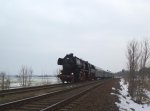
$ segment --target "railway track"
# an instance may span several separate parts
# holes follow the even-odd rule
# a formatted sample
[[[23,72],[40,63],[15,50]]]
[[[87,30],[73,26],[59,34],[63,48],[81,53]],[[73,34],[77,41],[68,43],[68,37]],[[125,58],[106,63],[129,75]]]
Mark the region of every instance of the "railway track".
[[[68,86],[67,85],[59,84],[55,84],[53,85],[49,85],[37,86],[33,87],[21,88],[16,89],[4,90],[0,91],[0,104],[1,104],[15,100],[22,99],[24,98],[33,96],[38,95],[44,93],[45,93],[56,90],[59,88],[64,87]]]
[[[24,92],[22,93],[35,90],[46,89],[55,87],[60,86],[62,86],[62,84],[55,84],[53,85],[49,85],[35,86],[31,87],[21,88],[14,89],[4,90],[0,91],[0,96],[10,95],[11,94],[21,93]]]
[[[0,104],[3,104],[4,103],[13,101],[26,98],[29,97],[41,95],[41,94],[53,92],[58,90],[67,89],[69,87],[76,87],[74,86],[78,85],[82,83],[79,83],[75,84],[62,84],[46,85],[33,87],[23,88],[16,89],[6,90],[0,91]]]
[[[97,86],[102,84],[102,81],[97,81],[88,83],[84,84],[81,84],[75,87],[71,87],[67,89],[63,90],[59,90],[45,94],[24,99],[11,102],[3,104],[0,105],[0,111],[52,111],[57,109],[64,105],[65,105],[77,98],[84,94],[93,88],[95,88]]]

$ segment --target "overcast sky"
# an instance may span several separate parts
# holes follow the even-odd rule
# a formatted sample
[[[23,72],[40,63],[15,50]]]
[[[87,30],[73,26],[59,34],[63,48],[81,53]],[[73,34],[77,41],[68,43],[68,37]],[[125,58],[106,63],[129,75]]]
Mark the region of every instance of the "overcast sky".
[[[120,71],[121,69],[126,68],[126,47],[128,42],[134,38],[141,39],[146,37],[150,37],[150,0],[0,0],[0,71],[4,71],[10,74],[18,74],[21,66],[25,65],[32,68],[34,70],[34,74],[40,74],[45,73],[50,74],[54,74],[56,69],[58,68],[57,61],[58,57],[64,57],[68,53],[73,53],[80,58],[88,61],[93,64],[106,70],[110,70],[114,72]]]

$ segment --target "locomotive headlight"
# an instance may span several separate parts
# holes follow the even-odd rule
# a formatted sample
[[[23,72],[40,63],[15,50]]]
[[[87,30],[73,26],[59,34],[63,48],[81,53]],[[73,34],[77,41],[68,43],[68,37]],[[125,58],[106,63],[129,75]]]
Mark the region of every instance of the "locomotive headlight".
[[[71,73],[71,75],[74,75],[74,73]]]

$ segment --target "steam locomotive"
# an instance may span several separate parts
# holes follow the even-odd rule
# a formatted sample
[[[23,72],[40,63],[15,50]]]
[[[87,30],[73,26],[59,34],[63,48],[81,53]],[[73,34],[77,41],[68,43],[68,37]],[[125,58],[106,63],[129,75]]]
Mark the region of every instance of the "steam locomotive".
[[[62,69],[60,74],[58,76],[61,80],[64,84],[64,82],[71,83],[82,81],[97,79],[104,78],[112,78],[113,76],[111,72],[102,70],[102,69],[95,66],[91,64],[87,61],[85,61],[73,55],[73,53],[69,54],[68,54],[63,58],[59,58],[57,63],[59,64],[57,65],[62,65]]]

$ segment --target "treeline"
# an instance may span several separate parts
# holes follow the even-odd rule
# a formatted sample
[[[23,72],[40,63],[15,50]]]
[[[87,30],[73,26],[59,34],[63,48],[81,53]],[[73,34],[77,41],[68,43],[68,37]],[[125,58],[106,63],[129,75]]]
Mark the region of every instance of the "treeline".
[[[145,91],[146,90],[149,88],[150,78],[150,69],[149,65],[150,55],[150,41],[147,39],[141,40],[143,41],[138,41],[134,39],[135,40],[130,41],[127,46],[127,61],[128,59],[127,65],[129,70],[129,74],[128,75],[127,80],[129,84],[129,93],[132,97],[133,100],[138,103],[143,103],[143,100],[144,102],[146,98]]]

